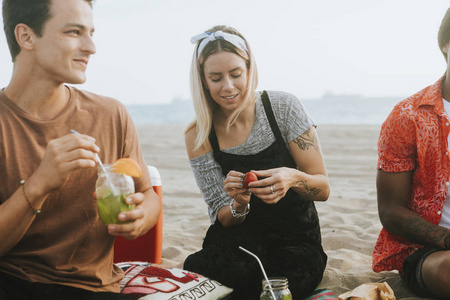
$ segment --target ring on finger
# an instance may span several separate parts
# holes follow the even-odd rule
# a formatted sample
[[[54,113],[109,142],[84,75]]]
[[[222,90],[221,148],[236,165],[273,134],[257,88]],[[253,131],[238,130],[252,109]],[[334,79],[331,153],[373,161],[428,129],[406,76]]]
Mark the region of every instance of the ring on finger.
[[[272,184],[270,187],[272,194],[275,192]]]

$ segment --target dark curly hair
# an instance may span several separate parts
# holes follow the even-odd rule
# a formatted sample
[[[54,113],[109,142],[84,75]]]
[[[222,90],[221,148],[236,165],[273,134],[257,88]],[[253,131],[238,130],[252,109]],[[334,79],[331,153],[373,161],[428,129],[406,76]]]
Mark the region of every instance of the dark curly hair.
[[[446,13],[442,21],[438,34],[438,43],[441,50],[447,62],[447,54],[442,51],[445,46],[450,42],[450,8],[449,8]]]

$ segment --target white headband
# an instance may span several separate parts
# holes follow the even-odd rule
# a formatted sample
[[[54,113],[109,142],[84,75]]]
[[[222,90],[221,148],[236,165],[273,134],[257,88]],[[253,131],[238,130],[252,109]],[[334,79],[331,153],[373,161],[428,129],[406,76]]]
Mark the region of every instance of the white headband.
[[[212,33],[208,32],[205,32],[195,36],[190,39],[191,43],[194,44],[198,41],[201,40],[200,44],[197,51],[197,57],[199,57],[205,46],[211,41],[217,40],[218,39],[222,39],[245,51],[248,55],[248,49],[244,40],[240,37],[236,35],[227,33],[221,31],[217,31]]]

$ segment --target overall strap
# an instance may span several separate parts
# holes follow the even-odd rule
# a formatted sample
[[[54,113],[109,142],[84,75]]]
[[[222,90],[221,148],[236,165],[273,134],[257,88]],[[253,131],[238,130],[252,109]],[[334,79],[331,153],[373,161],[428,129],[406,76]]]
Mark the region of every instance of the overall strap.
[[[275,118],[270,102],[268,95],[266,91],[264,91],[261,95],[263,105],[265,110],[266,116],[267,116],[273,133],[278,141],[283,141],[283,139],[282,135]]]
[[[221,151],[220,150],[219,146],[218,141],[215,130],[214,125],[213,126],[212,124],[211,129],[209,136],[209,140],[212,148],[215,152]]]
[[[276,139],[276,140],[280,141],[284,141],[282,135],[275,118],[270,102],[267,92],[268,91],[263,91],[261,95],[262,101],[266,115],[268,118],[269,123]],[[209,140],[213,151],[220,151],[220,149],[217,137],[214,126],[212,124],[211,129],[209,136]]]

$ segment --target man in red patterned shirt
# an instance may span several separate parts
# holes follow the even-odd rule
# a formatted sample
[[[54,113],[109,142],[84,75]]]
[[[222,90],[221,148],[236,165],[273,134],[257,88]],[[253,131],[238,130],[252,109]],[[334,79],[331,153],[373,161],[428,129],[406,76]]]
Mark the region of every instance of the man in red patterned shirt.
[[[449,191],[450,173],[449,135],[450,129],[450,61],[449,57],[450,37],[450,8],[445,15],[440,28],[438,38],[439,46],[447,62],[447,73],[434,84],[397,104],[382,126],[378,146],[378,158],[377,190],[379,215],[383,228],[378,238],[373,254],[373,270],[377,272],[397,269],[410,290],[422,296],[450,299],[450,225],[450,195]]]

